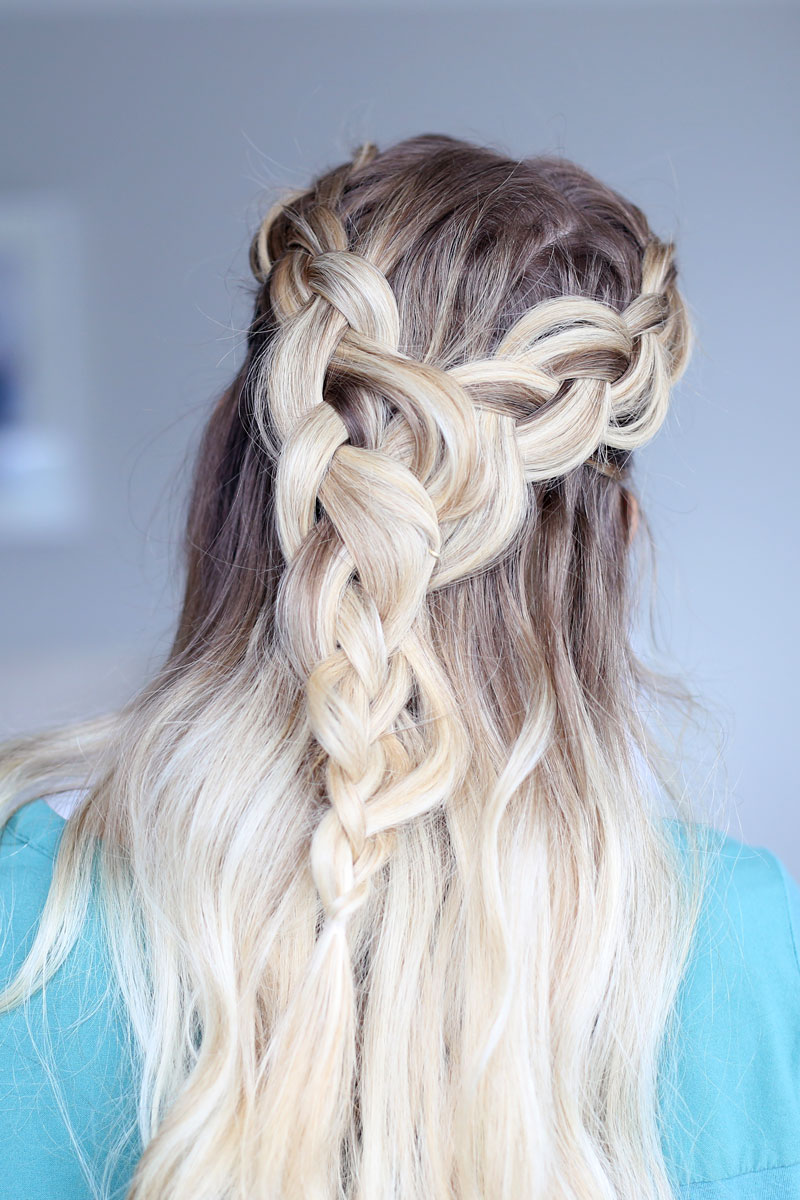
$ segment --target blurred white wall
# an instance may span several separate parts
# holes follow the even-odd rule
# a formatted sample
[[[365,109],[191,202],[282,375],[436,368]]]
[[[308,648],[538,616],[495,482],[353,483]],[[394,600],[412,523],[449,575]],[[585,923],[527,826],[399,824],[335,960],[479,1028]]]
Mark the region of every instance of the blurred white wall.
[[[383,144],[417,132],[442,131],[499,145],[515,155],[562,151],[641,204],[660,234],[676,234],[684,283],[700,338],[665,430],[640,456],[639,482],[658,541],[662,624],[671,659],[728,728],[725,759],[742,836],[775,849],[800,878],[800,827],[791,744],[797,711],[796,561],[798,404],[791,360],[798,315],[797,7],[765,4],[565,4],[461,9],[454,0],[416,9],[396,4],[334,6],[187,3],[74,5],[58,0],[4,1],[0,13],[0,190],[17,194],[56,189],[74,204],[82,223],[87,344],[86,377],[93,521],[84,538],[67,545],[3,547],[0,562],[0,735],[120,703],[142,681],[168,641],[178,611],[180,577],[177,550],[189,458],[211,401],[238,366],[240,331],[249,318],[246,248],[261,209],[261,184],[302,184],[317,170],[342,160],[363,136]]]

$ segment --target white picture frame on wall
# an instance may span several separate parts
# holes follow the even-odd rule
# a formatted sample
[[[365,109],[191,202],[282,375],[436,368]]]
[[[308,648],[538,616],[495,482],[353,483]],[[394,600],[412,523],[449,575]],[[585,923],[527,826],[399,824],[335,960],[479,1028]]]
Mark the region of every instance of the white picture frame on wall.
[[[85,328],[82,238],[75,206],[65,197],[41,192],[0,194],[0,542],[9,543],[73,540],[86,532],[91,508],[87,448],[85,365]]]

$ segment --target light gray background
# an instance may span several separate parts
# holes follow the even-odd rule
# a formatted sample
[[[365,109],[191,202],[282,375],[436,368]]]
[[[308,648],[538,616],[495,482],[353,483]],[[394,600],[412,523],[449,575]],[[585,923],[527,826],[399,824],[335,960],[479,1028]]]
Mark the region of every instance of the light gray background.
[[[661,235],[673,235],[700,342],[665,429],[640,455],[638,482],[659,544],[659,601],[664,665],[678,668],[720,723],[735,834],[775,850],[800,879],[800,835],[793,753],[797,686],[796,559],[798,406],[794,350],[798,320],[797,8],[762,4],[569,4],[465,10],[458,5],[323,7],[175,3],[126,12],[126,3],[72,12],[68,2],[0,5],[0,183],[4,192],[54,188],[76,204],[84,232],[84,265],[73,296],[87,314],[86,402],[91,442],[92,528],[76,543],[2,550],[0,735],[121,703],[139,685],[165,648],[177,616],[180,576],[175,564],[189,456],[213,398],[240,362],[241,329],[250,314],[245,248],[263,206],[263,184],[302,184],[318,169],[341,161],[363,136],[383,144],[417,132],[442,131],[497,145],[513,154],[564,152],[640,203]]]

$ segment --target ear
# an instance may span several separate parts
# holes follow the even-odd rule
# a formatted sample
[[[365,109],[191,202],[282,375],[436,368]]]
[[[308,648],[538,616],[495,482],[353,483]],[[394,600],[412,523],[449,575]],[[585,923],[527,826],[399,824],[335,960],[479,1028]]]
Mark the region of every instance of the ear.
[[[627,523],[627,544],[630,546],[634,538],[639,522],[639,504],[637,498],[632,492],[625,490],[626,511]]]

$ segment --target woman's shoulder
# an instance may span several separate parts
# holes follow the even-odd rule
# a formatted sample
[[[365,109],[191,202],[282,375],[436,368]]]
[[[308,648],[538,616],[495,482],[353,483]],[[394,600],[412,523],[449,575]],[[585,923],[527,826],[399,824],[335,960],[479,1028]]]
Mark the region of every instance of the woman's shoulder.
[[[37,990],[28,1002],[0,1012],[0,1196],[84,1198],[90,1191],[90,1179],[109,1171],[111,1197],[123,1197],[138,1150],[129,1045],[126,1027],[120,1016],[92,902],[82,935],[42,992]],[[52,880],[55,858],[67,821],[42,797],[19,807],[0,829],[0,988],[12,979],[33,942]]]
[[[41,797],[29,802],[16,810],[0,828],[0,962],[3,968],[0,985],[4,984],[9,973],[21,960],[32,940],[51,882],[55,858],[66,821]]]
[[[800,1197],[800,888],[780,857],[762,846],[749,844],[725,832],[706,828],[704,834],[711,857],[711,870],[692,951],[675,1006],[673,1071],[662,1080],[668,1159],[687,1199]]]
[[[42,797],[25,803],[15,810],[0,829],[0,851],[6,857],[15,853],[15,847],[28,846],[50,859],[54,858],[60,837],[66,823],[65,819],[48,800],[53,801],[56,797]],[[77,792],[68,794],[77,796]]]
[[[782,858],[764,846],[748,843],[722,830],[703,825],[699,845],[707,847],[710,868],[691,966],[691,973],[698,973],[711,955],[721,962],[723,956],[740,965],[742,978],[750,978],[759,963],[770,963],[773,969],[765,975],[759,975],[760,982],[774,985],[786,1001],[798,1001],[797,983],[800,978],[800,887]]]

